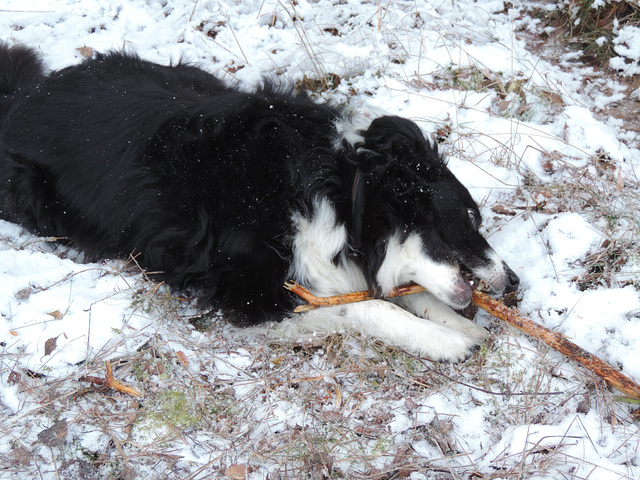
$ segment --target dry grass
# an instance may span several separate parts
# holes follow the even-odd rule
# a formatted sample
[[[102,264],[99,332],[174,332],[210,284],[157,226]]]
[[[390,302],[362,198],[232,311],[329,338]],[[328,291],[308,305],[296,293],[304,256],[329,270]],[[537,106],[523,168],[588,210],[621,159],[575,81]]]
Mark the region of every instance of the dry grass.
[[[490,323],[496,342],[462,365],[436,364],[361,338],[335,335],[308,345],[279,341],[265,333],[246,335],[212,315],[204,331],[192,334],[187,327],[194,313],[187,304],[159,292],[152,283],[142,291],[139,284],[134,296],[145,298],[139,305],[153,312],[160,327],[138,350],[114,358],[113,351],[123,346],[113,344],[65,377],[31,376],[17,369],[17,384],[25,408],[4,420],[0,434],[14,438],[12,454],[0,459],[2,473],[45,478],[243,478],[252,474],[272,478],[406,478],[413,472],[425,472],[432,478],[522,478],[540,471],[569,470],[573,460],[563,452],[573,442],[568,438],[554,440],[553,445],[530,443],[517,455],[504,451],[478,452],[463,432],[464,419],[454,413],[456,404],[468,411],[470,404],[484,412],[483,422],[497,442],[509,426],[555,423],[597,407],[612,428],[623,428],[629,421],[597,379],[586,377],[541,345],[534,345],[502,324]],[[111,360],[115,377],[145,394],[141,399],[79,381],[82,375],[103,376],[105,359]],[[438,404],[451,403],[444,411]]]

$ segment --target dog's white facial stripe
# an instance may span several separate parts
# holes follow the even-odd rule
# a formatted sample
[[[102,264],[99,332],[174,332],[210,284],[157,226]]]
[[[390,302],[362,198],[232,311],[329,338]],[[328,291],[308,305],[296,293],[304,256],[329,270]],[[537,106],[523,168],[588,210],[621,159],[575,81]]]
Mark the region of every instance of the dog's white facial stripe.
[[[316,199],[314,203],[313,215],[310,219],[297,212],[292,219],[295,231],[293,239],[293,262],[289,273],[290,277],[311,289],[317,295],[325,296],[340,294],[368,289],[365,277],[358,266],[352,261],[347,258],[340,258],[336,266],[333,260],[345,249],[348,238],[346,226],[337,222],[336,213],[329,200],[325,199]]]
[[[377,280],[383,292],[390,292],[393,288],[410,282],[414,282],[424,287],[436,297],[448,304],[454,306],[464,306],[460,298],[462,291],[468,289],[461,278],[458,267],[450,264],[437,262],[428,256],[422,240],[418,234],[410,234],[403,243],[398,234],[389,237],[385,258],[377,274]]]

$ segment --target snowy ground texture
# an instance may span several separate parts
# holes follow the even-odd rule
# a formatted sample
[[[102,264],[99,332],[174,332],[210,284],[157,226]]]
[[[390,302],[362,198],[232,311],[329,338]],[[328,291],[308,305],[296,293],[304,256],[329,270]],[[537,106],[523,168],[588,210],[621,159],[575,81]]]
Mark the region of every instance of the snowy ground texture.
[[[624,402],[598,379],[559,354],[481,313],[475,318],[493,332],[493,344],[462,365],[434,364],[363,338],[337,335],[304,344],[281,341],[267,331],[242,332],[146,280],[133,263],[124,259],[86,264],[79,253],[0,221],[0,477],[57,479],[265,478],[558,479],[640,479],[640,435],[636,405]],[[317,95],[374,114],[385,112],[410,117],[443,145],[451,167],[483,207],[489,241],[521,277],[518,309],[535,320],[561,333],[640,381],[640,257],[638,253],[640,155],[636,125],[618,112],[638,110],[638,94],[621,82],[640,69],[640,29],[630,26],[614,32],[616,74],[581,65],[578,54],[542,42],[554,32],[530,12],[532,7],[554,10],[554,2],[526,5],[519,1],[483,0],[348,1],[344,0],[4,0],[0,8],[0,40],[37,47],[52,70],[76,63],[93,51],[124,49],[161,64],[185,58],[230,81],[254,85],[265,74],[315,86],[319,77],[329,79],[332,87]],[[84,376],[104,377],[106,359],[112,363],[115,377],[145,394],[139,399],[80,380]]]

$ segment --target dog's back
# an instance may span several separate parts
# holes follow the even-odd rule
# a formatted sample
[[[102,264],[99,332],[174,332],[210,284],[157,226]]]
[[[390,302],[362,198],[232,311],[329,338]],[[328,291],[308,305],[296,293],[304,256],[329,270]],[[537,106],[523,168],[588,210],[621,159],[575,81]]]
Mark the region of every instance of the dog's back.
[[[251,93],[230,87],[209,73],[183,63],[164,67],[121,52],[101,55],[43,77],[35,53],[20,47],[1,47],[5,115],[0,130],[0,217],[23,225],[42,235],[69,238],[91,258],[136,254],[140,264],[174,286],[203,288],[199,296],[206,305],[215,299],[259,313],[281,310],[282,284],[286,279],[288,263],[284,250],[293,200],[311,181],[304,175],[323,167],[315,160],[313,169],[302,167],[310,152],[326,152],[331,149],[337,110],[266,83]],[[336,159],[325,153],[323,157],[332,163]]]
[[[0,43],[0,94],[3,104],[7,103],[6,97],[25,89],[35,84],[43,74],[43,68],[39,57],[31,49],[18,45],[14,46],[10,46]]]
[[[38,55],[30,49],[19,45],[10,46],[0,42],[0,132],[5,122],[13,104],[27,91],[37,83],[43,74],[43,67]],[[0,217],[12,221],[22,223],[22,217],[13,206],[0,187]],[[3,161],[0,165],[0,184],[5,184],[13,175],[13,169]],[[4,160],[6,147],[0,138],[0,160]]]

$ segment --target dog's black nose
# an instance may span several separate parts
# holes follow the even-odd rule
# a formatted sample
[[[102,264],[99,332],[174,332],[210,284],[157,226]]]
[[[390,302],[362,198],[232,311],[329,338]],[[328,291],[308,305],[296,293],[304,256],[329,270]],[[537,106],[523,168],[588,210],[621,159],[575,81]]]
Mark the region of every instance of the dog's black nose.
[[[520,281],[518,276],[508,267],[507,266],[508,283],[505,289],[504,293],[508,293],[515,292],[518,288]]]

